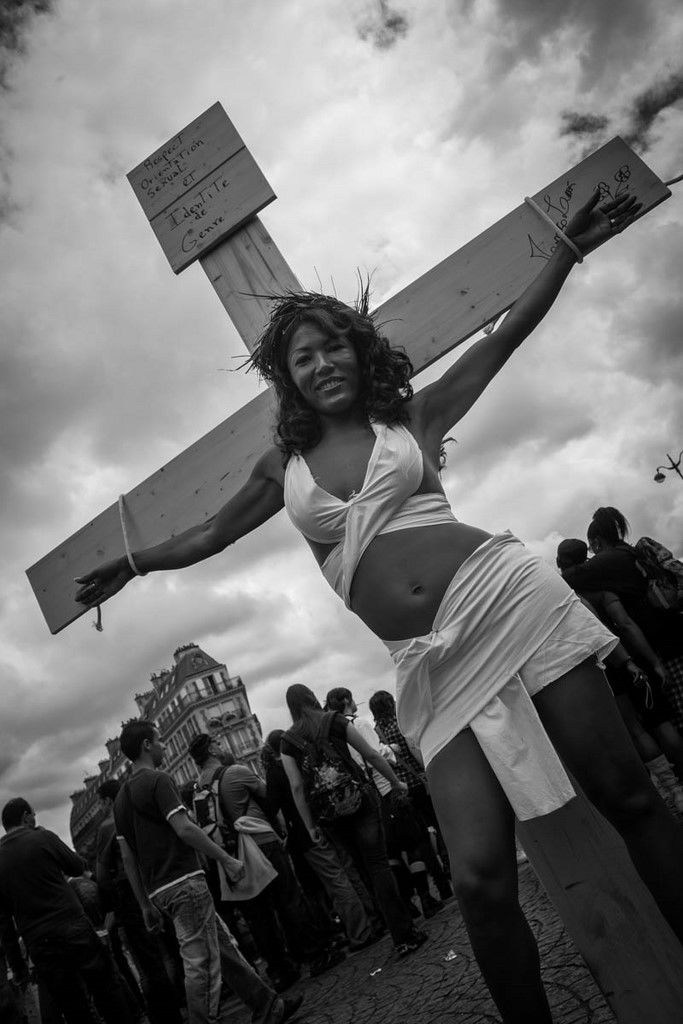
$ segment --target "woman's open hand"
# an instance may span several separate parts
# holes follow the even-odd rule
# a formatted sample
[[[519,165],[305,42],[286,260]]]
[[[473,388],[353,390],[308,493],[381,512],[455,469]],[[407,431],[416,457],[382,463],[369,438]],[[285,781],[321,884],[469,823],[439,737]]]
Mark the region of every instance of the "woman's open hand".
[[[134,574],[126,558],[122,557],[105,563],[97,569],[74,580],[80,587],[75,596],[75,600],[89,608],[95,608],[120,590],[132,579]]]
[[[611,236],[622,231],[632,223],[642,207],[634,195],[627,194],[617,199],[600,203],[600,191],[596,188],[591,197],[569,221],[565,229],[566,235],[574,241],[583,254],[588,253]]]

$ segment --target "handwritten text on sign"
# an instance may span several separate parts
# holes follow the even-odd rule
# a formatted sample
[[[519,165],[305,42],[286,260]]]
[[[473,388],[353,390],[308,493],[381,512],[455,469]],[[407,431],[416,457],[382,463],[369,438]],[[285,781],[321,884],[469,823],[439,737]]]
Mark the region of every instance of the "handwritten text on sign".
[[[173,269],[177,273],[233,232],[276,197],[220,104],[216,103],[129,173],[128,178]]]

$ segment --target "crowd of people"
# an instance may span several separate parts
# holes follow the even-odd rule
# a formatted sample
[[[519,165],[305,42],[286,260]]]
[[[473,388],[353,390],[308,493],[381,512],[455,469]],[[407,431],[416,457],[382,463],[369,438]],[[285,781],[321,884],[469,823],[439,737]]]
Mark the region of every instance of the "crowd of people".
[[[293,721],[291,729],[271,732],[263,745],[261,774],[237,762],[218,739],[203,733],[195,736],[188,749],[197,767],[197,780],[180,793],[163,767],[165,746],[154,723],[134,718],[124,726],[119,740],[132,770],[122,779],[105,779],[98,792],[106,812],[98,828],[94,859],[88,865],[52,832],[37,826],[34,811],[24,798],[12,799],[1,812],[6,834],[0,842],[0,934],[4,962],[11,970],[15,988],[26,988],[31,961],[38,986],[42,1024],[85,1024],[99,1017],[110,1024],[149,1020],[151,1024],[182,1024],[181,1003],[191,1024],[218,1020],[222,998],[235,996],[251,1009],[252,1021],[279,1024],[297,1012],[303,996],[279,996],[305,974],[314,978],[390,933],[397,957],[408,956],[428,939],[414,920],[435,915],[452,895],[448,863],[422,769],[397,726],[392,696],[383,690],[373,696],[374,724],[356,717],[357,708],[348,688],[331,690],[323,709],[310,689],[293,685],[286,694]],[[358,806],[343,805],[351,791]]]

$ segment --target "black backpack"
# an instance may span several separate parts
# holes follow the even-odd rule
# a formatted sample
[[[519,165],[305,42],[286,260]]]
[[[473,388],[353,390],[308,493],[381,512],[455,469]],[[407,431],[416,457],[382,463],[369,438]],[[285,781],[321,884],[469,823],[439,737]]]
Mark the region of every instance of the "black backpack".
[[[207,836],[235,857],[237,846],[237,834],[232,824],[223,813],[219,792],[220,783],[227,767],[222,765],[216,769],[209,782],[202,785],[198,784],[193,795],[193,811],[197,824]]]
[[[647,600],[650,605],[659,609],[679,611],[683,609],[683,564],[673,556],[671,552],[658,542],[645,536],[640,538],[633,549],[637,557],[636,565],[643,574],[647,583]]]
[[[329,734],[336,712],[327,712],[322,716],[318,730],[313,740],[305,739],[288,732],[286,739],[303,753],[300,765],[305,797],[314,820],[324,825],[352,815],[359,810],[366,784],[350,755],[344,756],[330,739]]]

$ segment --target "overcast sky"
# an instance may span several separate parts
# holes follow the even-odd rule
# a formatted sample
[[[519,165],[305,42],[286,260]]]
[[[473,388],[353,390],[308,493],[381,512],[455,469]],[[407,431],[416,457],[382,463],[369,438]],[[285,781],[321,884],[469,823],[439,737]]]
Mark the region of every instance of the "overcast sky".
[[[68,838],[69,796],[105,754],[104,743],[135,710],[133,695],[149,687],[149,674],[171,664],[174,647],[193,640],[245,681],[252,706],[266,729],[288,725],[283,692],[295,680],[310,684],[321,696],[333,685],[349,685],[359,701],[394,683],[388,654],[331,592],[284,513],[228,553],[189,571],[137,580],[104,608],[104,633],[93,630],[91,614],[51,637],[24,574],[29,565],[257,393],[256,377],[229,371],[244,348],[198,264],[174,276],[125,178],[126,172],[219,99],[279,196],[261,217],[302,283],[354,298],[356,267],[373,271],[377,304],[442,259],[615,134],[622,134],[663,180],[683,172],[683,12],[677,0],[622,0],[618,7],[581,0],[539,4],[536,0],[316,0],[143,0],[91,3],[86,0],[35,0],[4,25],[0,66],[0,261],[3,297],[0,366],[2,461],[0,804],[19,794],[33,801],[42,823]],[[652,482],[655,467],[683,447],[682,360],[683,183],[667,202],[575,270],[552,312],[455,432],[444,481],[458,518],[492,531],[509,528],[550,561],[562,536],[582,536],[596,506],[613,503],[630,518],[635,536],[651,534],[682,551],[683,482],[672,474],[662,486]]]

